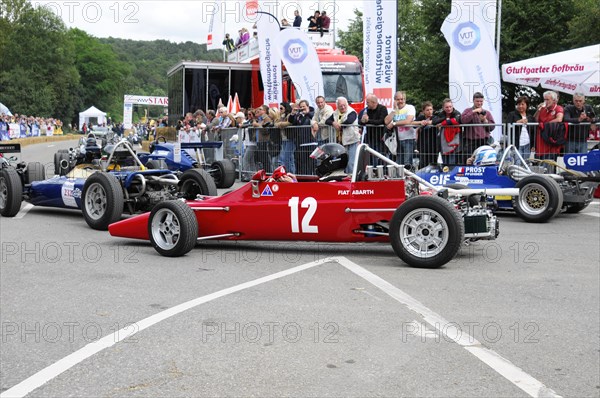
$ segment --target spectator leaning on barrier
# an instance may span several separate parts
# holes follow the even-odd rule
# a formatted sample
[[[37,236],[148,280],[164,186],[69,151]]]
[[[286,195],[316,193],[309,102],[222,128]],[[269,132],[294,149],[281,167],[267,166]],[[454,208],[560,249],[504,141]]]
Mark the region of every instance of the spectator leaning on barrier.
[[[438,152],[439,152],[437,142],[437,129],[433,124],[433,104],[429,101],[422,102],[421,112],[414,121],[414,125],[419,126],[417,129],[417,148],[420,167],[424,167],[433,164],[437,164]]]
[[[436,126],[440,129],[439,133],[440,139],[440,150],[442,154],[442,160],[444,165],[453,165],[457,164],[457,154],[461,139],[461,128],[457,126],[461,123],[461,115],[459,111],[454,108],[452,100],[446,97],[443,102],[443,106],[441,110],[435,113],[432,119],[432,124]]]
[[[537,130],[532,151],[536,153],[536,158],[541,159],[545,159],[556,160],[563,145],[562,140],[564,140],[564,126],[563,124],[564,110],[562,106],[558,105],[558,94],[553,91],[547,91],[543,93],[544,101],[538,107],[534,117],[539,124]]]
[[[222,43],[225,47],[225,49],[229,52],[231,52],[235,50],[235,44],[233,39],[231,38],[229,33],[227,33],[225,37],[225,39]]]
[[[358,123],[356,111],[348,105],[348,100],[344,97],[338,97],[336,101],[337,109],[327,120],[325,124],[333,126],[340,138],[339,141],[345,148],[349,157],[347,166],[345,172],[349,174],[353,172],[356,150],[361,139],[361,135],[358,129]]]
[[[535,123],[533,116],[527,114],[527,110],[529,106],[529,98],[526,96],[522,96],[517,98],[515,111],[511,111],[507,116],[506,122],[510,124],[520,124],[519,126],[515,126],[514,133],[514,137],[509,137],[509,143],[516,146],[524,159],[529,159],[535,136],[535,126],[527,126],[527,123]]]
[[[360,111],[358,115],[358,121],[359,125],[364,126],[363,132],[364,142],[379,153],[385,153],[384,148],[383,139],[385,132],[384,122],[388,114],[387,108],[379,103],[377,98],[378,97],[371,93],[366,96],[367,107]],[[370,157],[374,166],[378,164],[384,164],[381,160],[375,157]]]
[[[328,33],[329,31],[330,24],[330,20],[329,16],[326,15],[326,11],[324,9],[321,14],[321,32],[324,33]]]
[[[327,119],[334,113],[333,108],[327,104],[325,98],[321,96],[316,97],[316,102],[317,108],[314,113],[312,120],[312,128],[313,136],[317,141],[318,147],[330,141],[329,133],[331,129],[325,128]]]
[[[416,139],[416,133],[415,129],[412,125],[416,114],[415,106],[406,104],[406,93],[403,91],[397,91],[394,96],[394,108],[385,118],[384,122],[388,129],[395,131],[397,143],[397,162],[401,164],[412,164],[414,154]]]
[[[478,148],[490,143],[491,131],[493,131],[495,122],[492,114],[483,108],[484,100],[483,94],[479,92],[475,92],[473,96],[473,106],[465,109],[461,115],[461,124],[487,124],[490,126],[477,126],[464,128],[461,152],[462,158],[463,164],[469,156]]]
[[[313,115],[310,109],[309,103],[305,100],[298,101],[298,108],[296,112],[291,114],[288,119],[294,127],[289,130],[288,139],[294,140],[296,151],[295,156],[296,169],[299,174],[308,175],[313,174],[314,170],[314,165],[310,155],[312,153],[313,139],[311,129],[311,122]]]
[[[567,140],[565,147],[565,153],[587,153],[587,140],[589,135],[590,127],[589,123],[595,123],[595,114],[591,106],[585,104],[585,96],[580,93],[575,93],[573,96],[573,104],[564,107],[564,121],[569,123],[568,129]],[[580,123],[587,123],[581,126]]]
[[[315,11],[313,16],[306,18],[309,22],[308,31],[311,32],[315,32],[321,29],[321,22],[320,13],[319,11]]]

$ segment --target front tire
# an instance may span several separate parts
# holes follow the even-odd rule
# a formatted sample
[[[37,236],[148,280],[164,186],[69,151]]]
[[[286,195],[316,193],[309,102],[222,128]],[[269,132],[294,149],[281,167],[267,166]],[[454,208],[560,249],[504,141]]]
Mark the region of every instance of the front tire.
[[[0,215],[7,217],[14,217],[20,210],[23,193],[23,188],[21,180],[17,171],[11,167],[0,168]]]
[[[90,227],[97,230],[107,230],[110,224],[119,221],[123,212],[124,202],[123,190],[120,183],[115,176],[105,173],[98,172],[93,174],[86,180],[83,191],[81,206],[84,218]]]
[[[200,169],[188,169],[183,174],[180,180],[180,191],[186,200],[194,200],[198,195],[205,196],[217,196],[217,189],[214,181],[210,174],[204,170]]]
[[[67,174],[69,170],[69,165],[65,168],[61,167],[61,163],[65,163],[62,161],[66,161],[68,165],[69,163],[69,157],[68,153],[58,151],[60,152],[55,153],[54,158],[55,175],[63,176]]]
[[[197,241],[198,231],[198,225],[197,220],[193,211],[187,204],[181,201],[165,201],[156,205],[151,212],[148,224],[148,232],[150,239],[152,245],[159,254],[168,257],[178,257],[184,255],[193,249]]]
[[[535,223],[542,223],[546,222],[552,218],[559,212],[563,205],[563,198],[562,191],[557,182],[543,175],[530,175],[517,182],[516,187],[520,189],[518,197],[512,201],[516,214],[525,221]]]
[[[410,266],[421,268],[439,268],[454,258],[459,250],[464,239],[464,224],[459,213],[450,203],[443,199],[435,196],[416,196],[406,201],[397,208],[390,222],[390,238],[393,249],[400,258]]]
[[[211,174],[216,184],[217,188],[230,188],[234,184],[236,177],[235,165],[230,159],[225,159],[214,162],[211,166]]]

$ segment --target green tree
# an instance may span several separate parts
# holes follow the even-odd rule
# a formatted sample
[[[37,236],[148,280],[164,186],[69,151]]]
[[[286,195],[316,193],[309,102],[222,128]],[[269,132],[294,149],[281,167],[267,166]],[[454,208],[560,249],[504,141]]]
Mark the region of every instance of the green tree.
[[[73,62],[74,50],[72,43],[68,40],[65,26],[59,18],[46,8],[23,5],[22,7],[13,7],[7,17],[3,17],[1,27],[8,27],[7,38],[3,45],[0,78],[0,88],[5,101],[17,112],[22,113],[24,109],[35,115],[58,117],[69,122],[75,110],[74,101],[79,76]]]
[[[567,36],[567,40],[573,48],[582,47],[600,43],[600,30],[597,28],[600,20],[600,3],[596,0],[579,0],[574,2],[573,7],[572,17],[568,23],[569,32]]]
[[[356,9],[354,9],[355,18],[351,20],[347,31],[338,30],[339,37],[337,44],[340,48],[344,49],[346,53],[357,56],[362,64],[363,60],[363,18],[362,20],[363,13]]]
[[[82,106],[86,108],[93,105],[114,115],[122,114],[122,103],[126,88],[123,84],[132,72],[128,64],[119,60],[117,55],[111,46],[102,42],[98,39],[78,29],[70,29],[68,35],[75,48],[75,65],[81,78],[80,83],[80,89]]]

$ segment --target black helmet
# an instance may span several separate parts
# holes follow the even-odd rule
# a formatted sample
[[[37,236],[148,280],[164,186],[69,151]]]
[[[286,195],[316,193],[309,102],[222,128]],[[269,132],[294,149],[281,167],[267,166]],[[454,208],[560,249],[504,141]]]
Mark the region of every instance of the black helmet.
[[[86,141],[86,147],[93,147],[97,146],[96,138],[88,137]]]
[[[348,163],[348,155],[346,150],[342,145],[335,143],[328,143],[316,148],[310,156],[312,158],[321,162],[316,169],[316,173],[320,178],[340,169],[342,172],[346,167]]]

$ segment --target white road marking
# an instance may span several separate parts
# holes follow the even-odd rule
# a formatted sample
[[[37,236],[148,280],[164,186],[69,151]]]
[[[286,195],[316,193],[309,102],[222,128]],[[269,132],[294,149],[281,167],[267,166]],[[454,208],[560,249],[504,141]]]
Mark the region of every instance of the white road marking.
[[[30,203],[26,203],[17,214],[14,218],[17,219],[22,219],[34,206],[34,205]]]
[[[532,397],[561,397],[558,394],[494,351],[485,347],[473,337],[463,331],[459,334],[455,328],[446,326],[453,325],[412,297],[383,279],[344,257],[335,259],[343,266],[357,275],[363,278],[415,312],[421,315],[426,323],[446,338],[457,343],[512,383]],[[443,325],[442,330],[438,328]]]
[[[302,265],[228,288],[191,300],[153,315],[136,323],[138,329],[132,332],[131,327],[126,327],[87,345],[45,368],[0,394],[0,398],[17,397],[23,397],[84,360],[101,351],[112,346],[121,341],[164,320],[200,305],[231,294],[311,268],[324,263],[335,261],[335,259],[326,258]]]
[[[47,146],[49,147],[47,148],[55,147],[55,144],[51,144]]]
[[[582,213],[582,214],[591,216],[596,217],[600,217],[600,213],[596,213],[586,212],[587,213]]]

